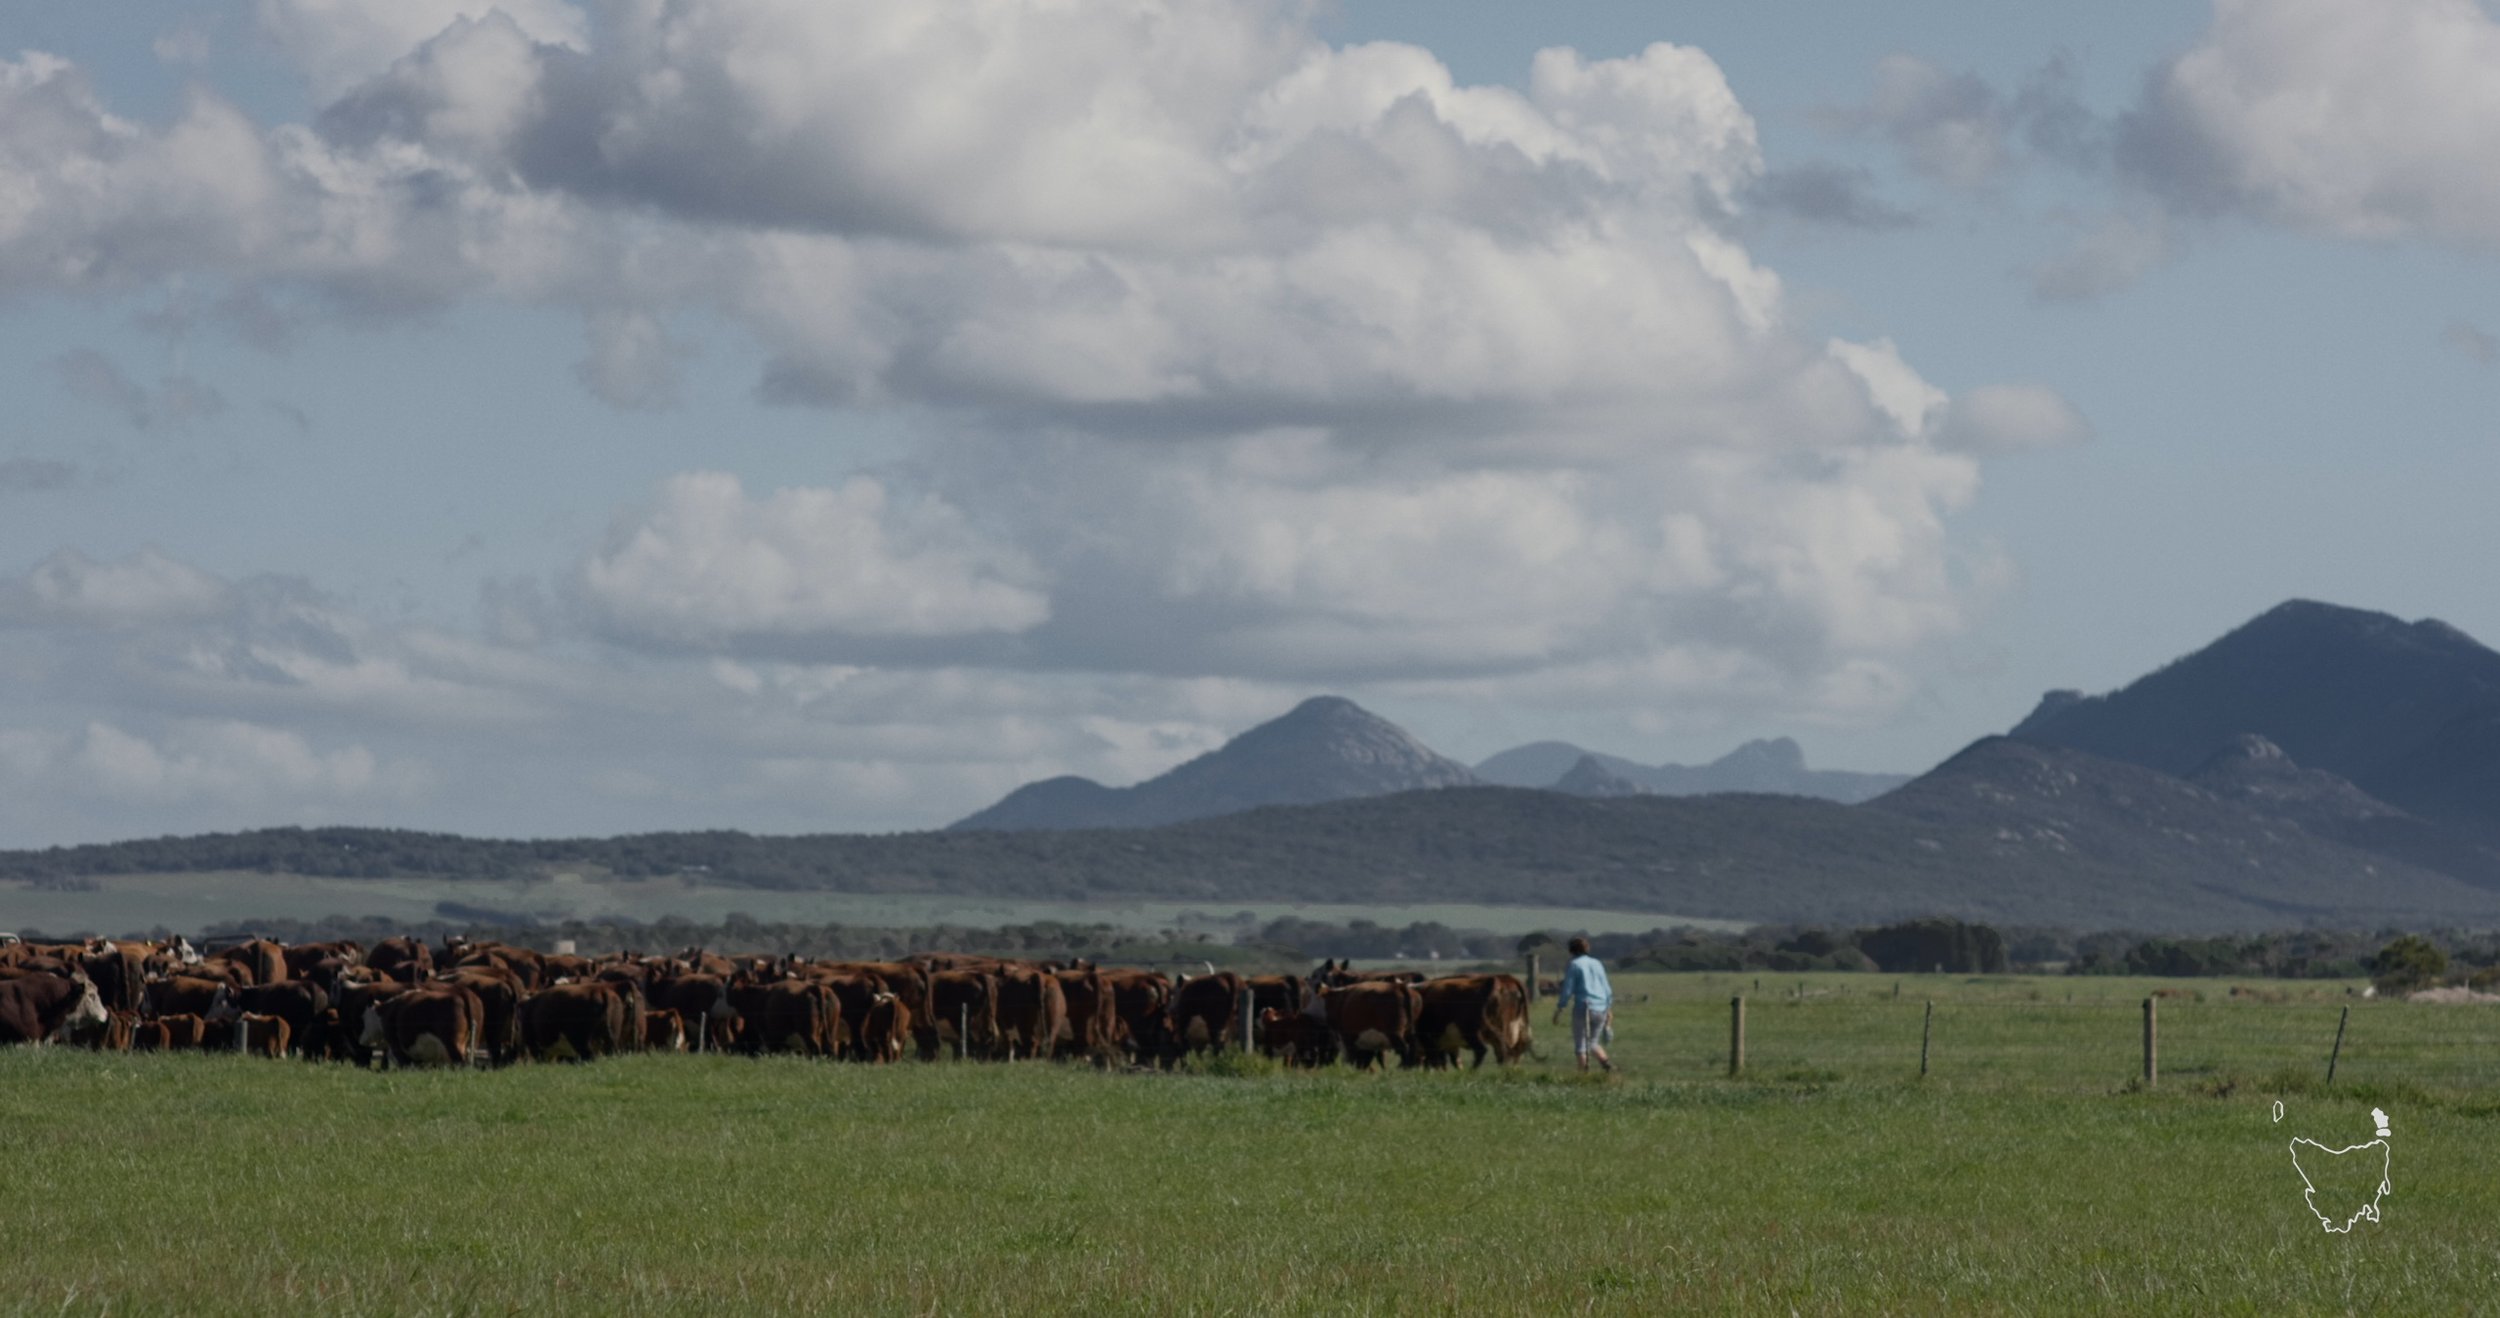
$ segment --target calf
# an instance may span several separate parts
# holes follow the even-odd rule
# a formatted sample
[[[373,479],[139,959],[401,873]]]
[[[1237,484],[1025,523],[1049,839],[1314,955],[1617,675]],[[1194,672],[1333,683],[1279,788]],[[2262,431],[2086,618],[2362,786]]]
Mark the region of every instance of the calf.
[[[179,1013],[157,1017],[157,1024],[164,1029],[162,1047],[168,1050],[196,1051],[202,1049],[210,1038],[215,1026],[197,1014]]]
[[[643,1019],[642,1046],[647,1050],[682,1052],[686,1049],[686,1034],[681,1014],[674,1009],[660,1008],[647,1011]]]
[[[292,1029],[288,1020],[281,1016],[246,1012],[240,1017],[243,1031],[243,1049],[247,1054],[276,1059],[285,1057],[290,1049]]]
[[[1320,1067],[1336,1059],[1336,1038],[1325,1022],[1299,1011],[1288,1013],[1269,1008],[1261,1011],[1256,1021],[1257,1047],[1263,1055],[1281,1060],[1290,1066]]]

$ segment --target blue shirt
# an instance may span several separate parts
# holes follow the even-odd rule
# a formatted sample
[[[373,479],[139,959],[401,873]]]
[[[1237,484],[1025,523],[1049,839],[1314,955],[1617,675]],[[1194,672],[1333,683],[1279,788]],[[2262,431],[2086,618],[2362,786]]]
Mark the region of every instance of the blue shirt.
[[[1602,963],[1592,955],[1583,955],[1573,959],[1568,965],[1557,1004],[1558,1010],[1576,1000],[1585,1002],[1591,1012],[1609,1010],[1611,1005],[1611,986]]]

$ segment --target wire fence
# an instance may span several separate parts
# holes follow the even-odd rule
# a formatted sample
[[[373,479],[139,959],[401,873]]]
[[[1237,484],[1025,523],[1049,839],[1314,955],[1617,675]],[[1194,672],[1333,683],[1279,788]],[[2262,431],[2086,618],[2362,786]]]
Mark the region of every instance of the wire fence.
[[[2145,1015],[2141,1001],[2029,1002],[1752,996],[1743,1001],[1742,1070],[1755,1078],[1829,1080],[1929,1076],[2012,1086],[2119,1086],[2145,1075]],[[2373,1002],[2292,1004],[2155,999],[2155,1084],[2326,1082],[2389,1085],[2452,1091],[2500,1088],[2500,1005]],[[1615,1021],[1620,1052],[1653,1073],[1696,1077],[1728,1074],[1735,1054],[1734,1006],[1721,1000],[1618,1001]]]

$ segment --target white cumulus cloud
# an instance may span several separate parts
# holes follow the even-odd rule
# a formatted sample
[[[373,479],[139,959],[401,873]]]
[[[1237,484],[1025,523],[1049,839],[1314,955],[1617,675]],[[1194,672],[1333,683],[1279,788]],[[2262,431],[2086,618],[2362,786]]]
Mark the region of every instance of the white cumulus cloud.
[[[580,567],[580,589],[609,625],[628,634],[674,643],[706,644],[737,636],[812,636],[925,637],[1026,630],[1049,617],[1049,596],[1031,584],[1033,571],[1014,554],[983,543],[952,507],[930,498],[897,503],[880,480],[858,475],[832,488],[789,488],[752,500],[734,475],[694,472],[667,481],[653,506],[615,527],[607,544]]]

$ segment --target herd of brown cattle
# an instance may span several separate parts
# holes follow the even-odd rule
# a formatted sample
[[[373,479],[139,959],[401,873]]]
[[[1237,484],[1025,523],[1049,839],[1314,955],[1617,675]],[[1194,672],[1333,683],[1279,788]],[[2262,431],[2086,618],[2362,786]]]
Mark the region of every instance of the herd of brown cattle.
[[[350,941],[290,945],[256,938],[203,956],[184,939],[0,945],[0,1043],[60,1041],[116,1050],[208,1049],[347,1061],[360,1066],[501,1064],[518,1059],[577,1060],[642,1050],[733,1050],[891,1063],[911,1049],[921,1058],[1086,1059],[1101,1065],[1170,1065],[1190,1053],[1240,1048],[1245,1026],[1257,1051],[1293,1065],[1453,1065],[1462,1051],[1510,1065],[1532,1047],[1524,984],[1507,973],[1426,979],[1408,972],[1357,972],[1330,961],[1309,976],[1166,975],[1148,970],[930,953],[890,962],[828,962],[796,957],[726,957],[691,948],[675,956],[549,954],[507,944],[453,939],[440,948],[404,936],[364,948]]]

